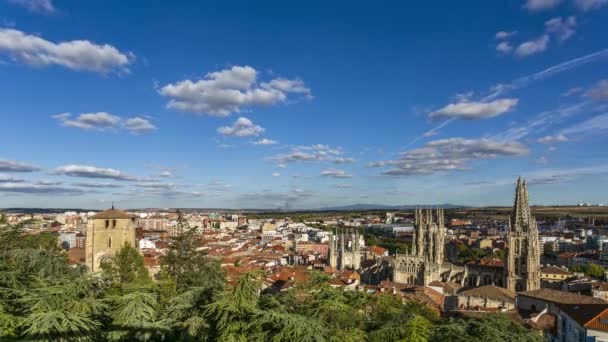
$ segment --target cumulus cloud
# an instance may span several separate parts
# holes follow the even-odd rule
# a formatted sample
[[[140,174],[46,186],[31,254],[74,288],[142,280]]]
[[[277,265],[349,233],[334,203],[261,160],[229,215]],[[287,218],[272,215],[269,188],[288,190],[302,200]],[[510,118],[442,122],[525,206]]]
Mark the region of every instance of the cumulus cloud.
[[[39,167],[26,163],[22,162],[4,159],[0,159],[0,172],[30,172],[39,171],[40,169]]]
[[[570,38],[575,34],[575,30],[577,23],[575,16],[571,16],[566,18],[558,17],[549,20],[545,22],[546,32],[555,35],[559,41],[564,41]]]
[[[167,107],[173,109],[202,114],[207,114],[215,116],[227,116],[235,112],[240,112],[243,108],[257,106],[268,106],[287,101],[288,94],[299,94],[310,97],[310,89],[305,86],[303,81],[298,79],[292,80],[281,78],[277,78],[270,81],[258,84],[258,71],[249,66],[234,66],[231,68],[206,74],[204,78],[199,80],[184,80],[164,86],[158,90],[161,95],[170,98]]]
[[[279,177],[281,174],[278,172],[273,172],[271,175],[274,177]]]
[[[527,0],[523,7],[529,11],[532,12],[542,11],[554,8],[555,7],[561,3],[561,0]]]
[[[157,128],[148,120],[140,117],[136,117],[132,118],[124,119],[124,128],[133,133],[144,133],[152,131]]]
[[[515,54],[520,57],[525,57],[545,51],[548,47],[548,45],[550,38],[548,34],[544,34],[536,39],[524,42],[519,45],[515,51]]]
[[[506,41],[502,42],[500,42],[500,43],[496,45],[496,50],[501,53],[505,53],[505,54],[510,52],[514,49],[513,48],[512,44]]]
[[[564,135],[563,134],[560,134],[556,135],[551,135],[542,137],[537,140],[539,143],[544,144],[551,144],[561,142],[567,142],[568,138]]]
[[[98,112],[94,113],[83,113],[73,118],[71,113],[62,113],[51,117],[59,121],[62,126],[76,128],[86,130],[111,131],[126,130],[132,133],[140,134],[149,132],[154,130],[157,128],[148,120],[140,117],[124,118],[105,112]]]
[[[258,136],[264,132],[265,130],[262,126],[256,125],[249,119],[244,117],[240,117],[234,122],[232,126],[225,126],[217,128],[217,132],[222,135],[228,136],[241,137]]]
[[[352,175],[343,170],[333,168],[329,168],[329,169],[324,170],[321,172],[321,176],[325,177],[340,178],[350,178],[353,176]]]
[[[276,140],[273,140],[264,138],[257,141],[253,142],[254,145],[274,145],[278,143]]]
[[[514,108],[518,104],[518,100],[513,98],[507,98],[503,99],[499,99],[488,102],[462,102],[449,104],[446,106],[436,111],[429,113],[428,117],[431,119],[442,118],[459,118],[472,120],[496,117]]]
[[[9,0],[10,4],[11,3],[17,4],[23,7],[32,12],[51,14],[56,12],[56,9],[53,4],[51,0]]]
[[[601,80],[595,84],[592,88],[585,92],[585,96],[595,100],[608,100],[608,79],[603,79],[605,80]]]
[[[123,186],[121,185],[112,183],[104,182],[76,182],[72,183],[72,185],[80,187],[93,188],[120,188]]]
[[[367,166],[374,167],[390,166],[391,168],[382,173],[393,176],[416,175],[427,175],[439,172],[458,171],[470,170],[472,161],[483,159],[492,159],[502,157],[526,155],[529,151],[528,148],[520,143],[516,142],[501,142],[483,138],[482,139],[449,138],[429,142],[420,148],[408,150],[400,153],[398,158],[394,160],[383,161],[371,163]]]
[[[602,7],[608,3],[608,0],[575,0],[575,6],[580,10],[585,11],[589,11],[601,8]]]
[[[15,61],[36,67],[59,66],[78,71],[90,71],[105,74],[112,72],[129,72],[128,66],[133,62],[135,57],[132,53],[124,53],[109,44],[99,45],[86,40],[76,40],[56,43],[15,29],[5,28],[0,28],[0,53],[8,54]]]
[[[338,161],[339,164],[344,158],[340,157],[343,153],[342,148],[333,148],[327,145],[315,144],[316,145],[304,146],[298,146],[291,148],[289,152],[287,153],[274,156],[270,159],[280,164],[284,164],[290,162],[312,162],[325,161],[334,162]]]
[[[88,178],[111,179],[121,181],[132,181],[137,179],[118,170],[110,168],[101,168],[93,166],[85,165],[81,165],[71,164],[69,165],[59,166],[54,170],[54,174],[61,175],[76,177]]]

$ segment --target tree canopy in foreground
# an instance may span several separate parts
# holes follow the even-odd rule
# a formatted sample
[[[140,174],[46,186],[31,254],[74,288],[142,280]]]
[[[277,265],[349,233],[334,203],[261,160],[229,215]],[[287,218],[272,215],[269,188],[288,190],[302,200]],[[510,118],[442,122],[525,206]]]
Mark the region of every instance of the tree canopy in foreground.
[[[228,285],[218,263],[197,250],[195,232],[188,230],[173,241],[161,263],[161,270],[154,282],[145,271],[142,256],[131,246],[125,245],[115,257],[104,265],[101,274],[91,274],[83,267],[70,266],[55,237],[49,234],[29,235],[23,234],[21,227],[3,224],[0,231],[0,340],[59,341],[351,341],[542,341],[542,336],[517,324],[500,314],[490,315],[481,320],[442,319],[424,306],[414,302],[402,303],[397,296],[339,290],[326,285],[327,275],[313,271],[309,282],[299,283],[287,291],[276,294],[263,292],[260,272],[245,273],[235,285]]]

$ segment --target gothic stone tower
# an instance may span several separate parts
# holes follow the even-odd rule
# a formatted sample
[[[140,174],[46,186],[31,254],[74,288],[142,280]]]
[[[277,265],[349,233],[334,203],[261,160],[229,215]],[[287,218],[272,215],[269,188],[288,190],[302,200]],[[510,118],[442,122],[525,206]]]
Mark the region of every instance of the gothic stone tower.
[[[417,209],[415,212],[414,233],[412,241],[412,249],[411,253],[399,254],[395,256],[395,263],[393,275],[393,280],[396,282],[419,285],[425,285],[441,278],[441,269],[444,259],[444,244],[446,229],[444,223],[444,214],[442,209],[437,209],[434,213],[430,210],[424,210]]]
[[[535,219],[531,214],[528,202],[528,195],[526,181],[519,178],[517,184],[513,212],[509,222],[509,229],[507,237],[507,257],[505,267],[505,276],[507,289],[514,291],[528,291],[535,290],[540,288],[540,251],[537,225]]]
[[[360,235],[356,228],[336,228],[329,238],[329,260],[330,266],[335,267],[340,270],[348,267],[354,270],[358,270],[360,268],[361,260]]]
[[[136,240],[135,217],[121,210],[117,210],[113,208],[99,213],[98,213],[88,220],[86,231],[86,264],[92,272],[96,272],[100,270],[100,264],[105,258],[114,256],[117,251],[123,247],[125,243],[129,243],[132,247],[137,248]]]

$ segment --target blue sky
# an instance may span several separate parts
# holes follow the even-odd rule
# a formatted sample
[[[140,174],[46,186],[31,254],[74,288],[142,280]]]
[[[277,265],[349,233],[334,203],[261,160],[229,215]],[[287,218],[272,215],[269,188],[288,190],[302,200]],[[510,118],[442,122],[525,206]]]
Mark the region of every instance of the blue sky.
[[[533,204],[608,203],[608,136],[608,0],[471,1],[457,4],[452,1],[384,2],[380,6],[358,1],[310,1],[297,5],[280,1],[220,1],[206,2],[116,1],[0,0],[0,207],[66,207],[103,208],[113,201],[120,207],[314,208],[359,203],[509,205],[517,176],[527,177]]]

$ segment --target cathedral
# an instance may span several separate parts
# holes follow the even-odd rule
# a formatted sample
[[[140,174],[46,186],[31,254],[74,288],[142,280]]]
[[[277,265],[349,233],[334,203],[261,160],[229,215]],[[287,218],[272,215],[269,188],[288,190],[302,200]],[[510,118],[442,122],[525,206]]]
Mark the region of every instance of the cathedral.
[[[416,285],[426,285],[431,282],[437,280],[441,280],[442,269],[444,262],[444,242],[446,230],[444,223],[443,209],[438,209],[434,212],[430,210],[421,210],[417,209],[415,213],[414,232],[412,240],[412,246],[411,253],[399,254],[395,255],[393,277],[394,282]]]
[[[506,288],[512,291],[528,291],[535,290],[540,288],[540,248],[537,225],[535,219],[531,214],[528,202],[528,196],[526,180],[518,179],[513,212],[509,222],[509,229],[507,237],[507,256],[505,264],[504,272]]]
[[[375,278],[369,272],[378,269],[379,264],[389,264],[392,271],[392,281],[413,285],[427,285],[432,281],[454,282],[466,287],[474,287],[486,285],[492,285],[506,288],[512,291],[530,291],[540,288],[540,246],[535,218],[531,214],[528,199],[527,186],[525,180],[518,178],[512,215],[509,220],[509,227],[506,239],[507,243],[506,260],[487,263],[476,261],[461,265],[457,265],[444,260],[446,228],[444,224],[444,214],[442,209],[432,210],[415,210],[414,232],[412,240],[412,249],[404,254],[399,254],[377,261],[377,265],[373,265],[367,270],[362,268],[361,272],[366,278],[377,282],[385,279]]]
[[[336,228],[329,237],[329,258],[330,266],[334,267],[339,270],[348,268],[354,270],[359,270],[361,263],[361,256],[360,235],[357,228]]]

